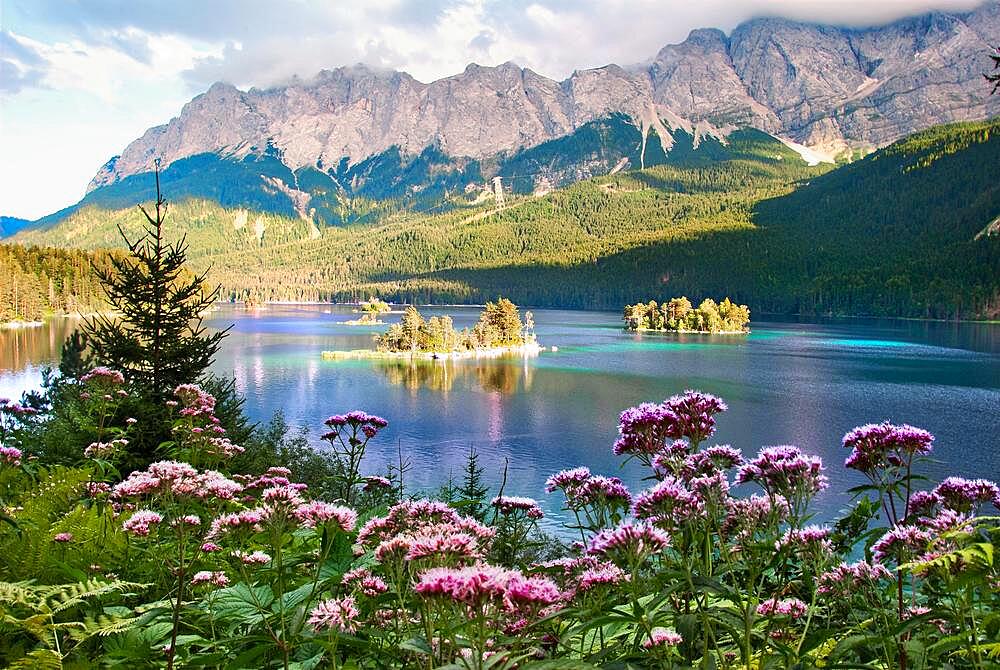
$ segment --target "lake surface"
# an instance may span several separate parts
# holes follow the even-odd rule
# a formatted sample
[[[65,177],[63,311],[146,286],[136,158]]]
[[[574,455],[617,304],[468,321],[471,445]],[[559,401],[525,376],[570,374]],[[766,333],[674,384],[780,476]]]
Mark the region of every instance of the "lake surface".
[[[210,316],[211,327],[233,326],[213,369],[219,375],[234,376],[252,418],[262,422],[281,409],[292,426],[306,426],[317,445],[325,417],[357,408],[384,416],[391,424],[370,446],[366,472],[376,474],[401,451],[414,465],[406,485],[430,490],[460,471],[470,446],[478,450],[494,484],[508,462],[508,493],[536,497],[556,516],[560,501],[543,493],[546,476],[565,467],[588,465],[594,472],[619,475],[638,488],[644,473],[636,468],[621,469],[611,450],[620,410],[643,401],[657,401],[690,387],[723,396],[731,409],[719,417],[718,443],[729,443],[752,455],[762,445],[793,444],[823,457],[832,486],[820,499],[819,515],[829,520],[850,501],[842,492],[859,480],[843,468],[842,435],[856,425],[885,419],[922,426],[938,436],[930,475],[937,480],[950,474],[997,479],[1000,474],[1000,325],[868,320],[781,323],[755,321],[750,336],[640,335],[622,333],[618,313],[535,310],[536,331],[542,345],[559,347],[535,357],[417,363],[380,360],[322,361],[320,351],[369,347],[379,327],[345,326],[351,308],[325,305],[274,305],[256,311],[226,306]],[[0,397],[14,397],[37,384],[43,367],[57,361],[59,345],[76,324],[58,319],[41,328],[0,332]],[[421,309],[425,316],[451,314],[458,328],[475,323],[479,309],[453,307]]]

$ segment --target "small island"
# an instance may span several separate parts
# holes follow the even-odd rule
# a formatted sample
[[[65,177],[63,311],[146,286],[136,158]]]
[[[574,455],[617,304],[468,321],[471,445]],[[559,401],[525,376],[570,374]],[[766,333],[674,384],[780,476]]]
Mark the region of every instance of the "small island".
[[[626,331],[642,331],[713,334],[745,334],[749,332],[750,312],[748,306],[735,304],[728,297],[717,303],[710,298],[702,301],[698,307],[694,308],[688,298],[681,296],[659,305],[654,301],[625,306],[623,316]]]
[[[381,325],[385,323],[378,318],[383,314],[391,313],[391,306],[386,302],[376,297],[371,297],[366,301],[361,303],[360,308],[362,315],[359,319],[349,320],[343,323],[350,326],[373,325]]]
[[[452,318],[448,316],[436,316],[425,319],[414,306],[407,306],[399,322],[391,325],[386,332],[376,337],[376,350],[322,351],[323,358],[333,359],[356,358],[426,358],[430,359],[498,356],[511,353],[536,354],[541,350],[534,332],[534,324],[531,312],[526,312],[522,321],[518,306],[506,298],[500,298],[495,302],[487,302],[475,326],[458,330],[454,327]]]

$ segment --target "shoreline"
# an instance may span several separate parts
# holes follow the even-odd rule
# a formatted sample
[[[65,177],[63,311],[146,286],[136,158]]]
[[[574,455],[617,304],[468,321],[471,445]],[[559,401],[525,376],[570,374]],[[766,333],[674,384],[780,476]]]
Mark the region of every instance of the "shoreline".
[[[40,327],[44,325],[44,321],[22,321],[15,321],[0,323],[0,330],[20,330]]]
[[[958,324],[976,324],[995,325],[1000,324],[1000,319],[950,319],[923,317],[831,314],[820,314],[768,312],[757,312],[760,316],[777,317],[780,322],[792,322],[803,319],[810,323],[817,323],[821,320],[847,320],[856,319]],[[521,310],[604,312],[617,314],[620,323],[620,313],[611,308],[593,309],[595,308],[518,305]],[[261,305],[306,306],[343,306],[358,307],[357,303],[329,301],[266,301]],[[485,304],[465,303],[414,303],[415,307],[446,308],[468,308],[475,307],[482,308]],[[220,301],[216,304],[234,306],[243,304],[239,302]],[[389,303],[393,305],[404,305],[410,303]],[[402,313],[395,310],[389,313]],[[662,332],[660,331],[643,331],[647,332]],[[762,320],[768,322],[767,318]]]
[[[623,332],[631,334],[688,334],[711,335],[748,335],[752,332],[750,330],[730,331],[716,331],[694,330],[638,329],[633,329],[623,328]]]
[[[509,354],[517,354],[525,356],[536,356],[546,349],[536,343],[515,346],[445,352],[386,352],[368,349],[362,349],[346,351],[322,351],[320,355],[323,360],[349,360],[382,359],[435,360],[456,360],[472,358],[494,358]]]

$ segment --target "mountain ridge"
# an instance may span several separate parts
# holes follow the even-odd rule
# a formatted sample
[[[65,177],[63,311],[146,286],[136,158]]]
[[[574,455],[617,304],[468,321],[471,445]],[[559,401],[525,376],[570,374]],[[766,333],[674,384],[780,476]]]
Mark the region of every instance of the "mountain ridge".
[[[92,190],[151,169],[156,157],[166,165],[189,156],[211,151],[237,160],[272,149],[290,170],[309,167],[325,171],[347,159],[350,166],[395,147],[404,155],[417,155],[431,145],[450,158],[484,160],[521,151],[570,134],[586,124],[613,114],[626,114],[639,129],[644,141],[654,131],[665,145],[673,129],[723,138],[736,127],[753,127],[829,155],[856,149],[871,149],[937,123],[986,118],[1000,112],[1000,97],[985,96],[981,74],[991,36],[1000,34],[1000,4],[992,2],[966,13],[934,12],[871,28],[844,28],[772,18],[753,19],[736,27],[729,35],[712,28],[693,30],[683,43],[663,47],[647,64],[625,67],[612,64],[574,72],[560,82],[509,62],[493,67],[471,64],[462,72],[424,84],[405,72],[355,65],[321,71],[316,77],[276,87],[244,90],[218,82],[186,104],[177,118],[148,130],[100,170],[87,189]]]

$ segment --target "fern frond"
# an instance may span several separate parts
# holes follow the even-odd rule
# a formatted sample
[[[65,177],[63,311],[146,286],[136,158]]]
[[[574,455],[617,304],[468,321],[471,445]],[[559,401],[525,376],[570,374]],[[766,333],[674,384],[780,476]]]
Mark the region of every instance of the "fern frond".
[[[48,649],[38,649],[15,661],[8,666],[9,670],[60,670],[63,668],[62,657],[56,651]]]

